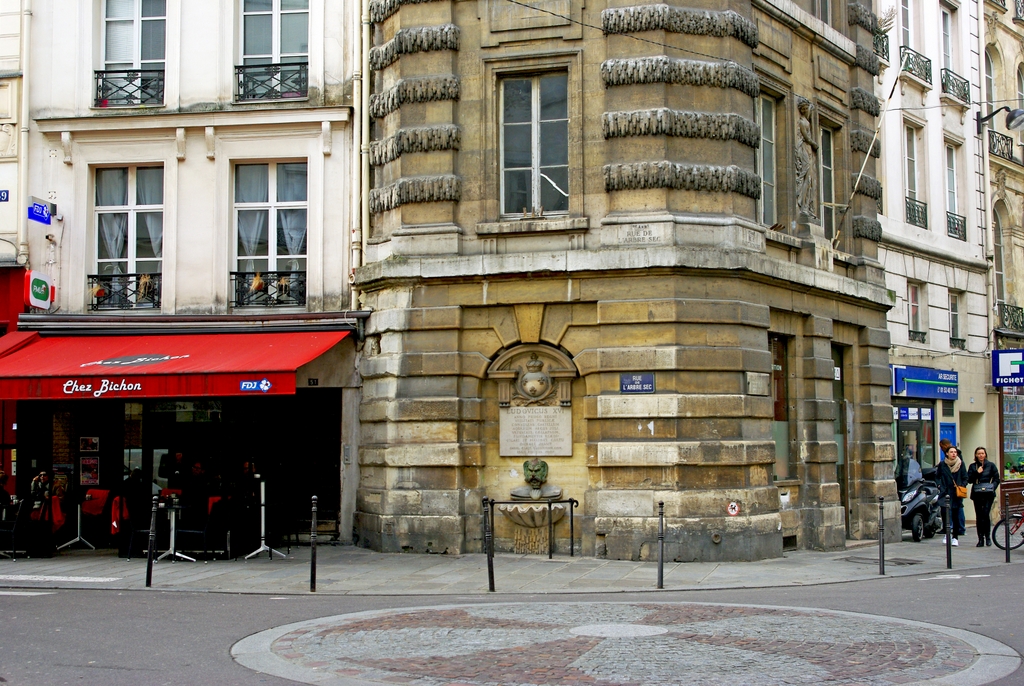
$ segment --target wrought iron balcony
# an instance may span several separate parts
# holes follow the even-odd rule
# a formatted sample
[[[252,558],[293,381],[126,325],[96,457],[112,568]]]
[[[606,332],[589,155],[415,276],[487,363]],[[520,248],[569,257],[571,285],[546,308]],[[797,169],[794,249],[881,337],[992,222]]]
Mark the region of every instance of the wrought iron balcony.
[[[912,342],[925,343],[927,334],[925,331],[921,331],[909,330],[909,340]]]
[[[88,275],[88,287],[91,298],[89,310],[161,309],[162,274],[148,274]]]
[[[926,229],[928,228],[927,213],[927,204],[907,197],[906,200],[906,222],[920,227]]]
[[[996,156],[1010,161],[1014,161],[1014,141],[1012,137],[1000,133],[989,129],[989,153]]]
[[[932,67],[930,59],[906,46],[901,46],[900,51],[900,62],[902,66],[902,70],[911,74],[929,84],[932,84]]]
[[[874,52],[879,58],[889,62],[889,38],[887,34],[881,33],[875,33],[873,37],[873,44]],[[1023,0],[1018,0],[1018,2],[1022,2]]]
[[[950,337],[950,347],[955,349],[966,350],[966,339],[953,337]]]
[[[965,217],[949,212],[946,213],[947,223],[947,235],[962,241],[966,241],[966,221]]]
[[[94,106],[99,108],[153,105],[162,105],[164,100],[164,70],[107,70],[95,72],[96,85]]]
[[[306,306],[306,271],[279,271],[277,272],[231,272],[233,298],[230,304],[234,307],[291,307]]]
[[[240,102],[251,101],[306,98],[308,93],[308,63],[286,63],[280,64],[236,66],[236,100]]]
[[[1015,19],[1024,20],[1024,0],[1015,0]],[[1005,8],[1005,4],[999,0],[994,0],[997,2]]]
[[[943,68],[940,72],[941,85],[942,93],[950,95],[956,98],[966,104],[970,104],[970,85],[968,81],[951,70]]]
[[[1024,332],[1024,308],[1014,306],[1003,303],[998,303],[998,311],[1000,323],[1000,328],[1006,329],[1018,332]]]

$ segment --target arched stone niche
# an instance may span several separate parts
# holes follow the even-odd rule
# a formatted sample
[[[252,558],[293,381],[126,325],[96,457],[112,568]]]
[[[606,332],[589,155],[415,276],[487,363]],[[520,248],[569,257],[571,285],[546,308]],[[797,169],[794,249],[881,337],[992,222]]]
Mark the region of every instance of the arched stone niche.
[[[572,456],[571,382],[578,374],[575,364],[569,357],[557,349],[538,344],[527,344],[514,347],[499,355],[487,370],[487,378],[497,381],[498,387],[500,440],[499,455],[505,457]]]

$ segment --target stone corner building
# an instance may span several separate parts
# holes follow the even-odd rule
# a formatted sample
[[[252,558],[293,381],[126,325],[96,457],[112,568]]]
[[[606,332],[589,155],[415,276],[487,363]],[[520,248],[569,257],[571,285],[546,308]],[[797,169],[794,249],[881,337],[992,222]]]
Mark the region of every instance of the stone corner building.
[[[575,546],[586,555],[645,560],[655,555],[659,502],[664,502],[669,560],[748,560],[780,556],[784,548],[837,549],[850,538],[877,537],[878,496],[887,496],[888,537],[899,536],[893,465],[886,315],[891,303],[877,256],[879,232],[872,137],[880,107],[871,87],[879,66],[871,47],[877,19],[868,5],[759,0],[727,3],[610,4],[577,0],[372,0],[371,213],[366,263],[355,276],[364,306],[372,311],[362,365],[360,480],[356,516],[358,542],[385,551],[470,553],[482,550],[482,497],[502,500],[523,483],[523,450],[505,446],[518,381],[535,355],[559,389],[549,411],[571,418],[558,428],[541,427],[530,445],[549,465],[548,482],[578,501]],[[520,549],[522,531],[499,513],[495,533],[497,550]],[[653,378],[653,392],[623,393],[623,375]],[[569,527],[566,517],[555,526],[556,550],[568,551]]]

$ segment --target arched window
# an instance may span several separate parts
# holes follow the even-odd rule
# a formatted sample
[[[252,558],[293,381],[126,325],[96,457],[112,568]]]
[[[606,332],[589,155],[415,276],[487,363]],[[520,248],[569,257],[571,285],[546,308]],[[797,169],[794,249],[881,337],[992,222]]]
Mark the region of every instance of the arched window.
[[[1016,94],[1017,100],[1016,107],[1019,108],[1024,109],[1024,64],[1018,68],[1016,78]]]

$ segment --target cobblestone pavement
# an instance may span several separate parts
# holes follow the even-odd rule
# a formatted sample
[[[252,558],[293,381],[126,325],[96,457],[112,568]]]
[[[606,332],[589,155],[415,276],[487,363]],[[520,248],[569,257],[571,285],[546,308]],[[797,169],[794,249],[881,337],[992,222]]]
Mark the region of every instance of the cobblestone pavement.
[[[992,649],[992,640],[962,631],[875,616],[828,611],[691,603],[632,602],[628,603],[527,603],[452,606],[342,615],[286,626],[247,638],[232,649],[237,660],[245,666],[298,681],[323,684],[408,684],[412,686],[544,685],[641,686],[685,683],[702,685],[847,684],[874,686],[927,682],[981,684],[1010,672],[979,668],[989,654],[1001,655],[1011,672],[1018,664],[1013,651]]]

